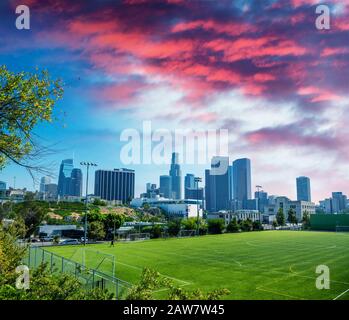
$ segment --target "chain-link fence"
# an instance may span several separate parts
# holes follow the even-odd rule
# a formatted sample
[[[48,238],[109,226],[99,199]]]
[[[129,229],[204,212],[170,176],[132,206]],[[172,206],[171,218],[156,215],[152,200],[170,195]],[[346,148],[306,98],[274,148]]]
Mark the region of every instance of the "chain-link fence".
[[[113,294],[117,300],[124,299],[132,285],[127,282],[112,276],[105,274],[101,271],[89,268],[81,264],[46,250],[41,247],[36,246],[34,247],[29,247],[27,253],[24,263],[30,268],[37,268],[42,263],[46,263],[48,269],[52,273],[66,273],[71,275],[78,279],[82,286],[87,289],[99,288],[107,290]]]

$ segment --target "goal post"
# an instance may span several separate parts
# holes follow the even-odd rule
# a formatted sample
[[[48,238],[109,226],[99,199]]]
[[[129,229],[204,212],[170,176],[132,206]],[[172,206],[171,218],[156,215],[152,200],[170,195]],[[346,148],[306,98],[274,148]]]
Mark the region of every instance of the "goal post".
[[[86,270],[91,269],[97,270],[106,274],[114,276],[116,269],[116,260],[115,255],[88,248],[81,247],[77,249],[69,259],[78,263]]]
[[[126,238],[126,240],[131,241],[132,241],[149,240],[150,238],[150,233],[131,233],[133,234],[128,234]]]
[[[180,230],[178,234],[178,237],[191,237],[196,236],[196,230]]]
[[[336,228],[336,232],[349,232],[349,226],[338,226],[337,224]]]

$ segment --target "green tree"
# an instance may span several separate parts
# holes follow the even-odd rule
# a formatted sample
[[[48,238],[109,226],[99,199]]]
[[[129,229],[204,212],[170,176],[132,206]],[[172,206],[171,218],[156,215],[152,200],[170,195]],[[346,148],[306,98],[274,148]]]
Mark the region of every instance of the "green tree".
[[[211,234],[221,234],[223,231],[225,227],[224,220],[222,219],[210,219],[207,221],[208,225],[208,232]]]
[[[15,73],[10,71],[4,66],[0,66],[0,168],[4,167],[7,161],[9,160],[30,170],[38,170],[42,169],[36,164],[49,149],[39,145],[33,130],[38,123],[47,122],[51,122],[53,109],[57,100],[61,98],[63,93],[62,84],[61,80],[52,80],[47,71],[43,71],[37,74],[26,72]]]
[[[275,229],[278,225],[278,223],[275,219],[272,223],[272,225]]]
[[[284,215],[282,207],[281,209],[280,207],[276,215],[276,222],[277,220],[278,225],[283,226],[285,225],[285,217]]]
[[[36,231],[39,226],[47,217],[47,209],[41,205],[37,202],[27,201],[28,202],[19,203],[14,209],[18,218],[23,220],[26,227],[26,238],[30,237]]]
[[[104,239],[106,234],[104,228],[104,224],[100,221],[94,221],[89,223],[88,232],[88,236],[90,239],[97,240],[102,240]]]
[[[239,232],[240,228],[240,226],[237,222],[237,221],[236,217],[234,217],[227,226],[226,231],[229,233],[234,233]]]
[[[104,221],[104,226],[107,233],[110,229],[113,230],[113,236],[114,234],[114,230],[115,230],[119,229],[122,225],[124,221],[124,216],[120,214],[114,213],[110,213],[106,215]]]
[[[169,222],[168,223],[168,232],[170,236],[177,236],[181,228],[181,219],[175,219]]]
[[[159,272],[148,268],[144,268],[142,272],[140,281],[135,285],[131,289],[128,294],[125,300],[155,300],[154,293],[158,288],[167,292],[168,292],[167,300],[219,300],[224,296],[230,293],[230,291],[226,289],[217,289],[210,292],[205,293],[199,289],[192,291],[183,290],[181,287],[178,287],[173,284],[172,280],[162,277]]]
[[[263,230],[263,227],[260,221],[254,221],[252,225],[252,229],[255,231],[259,231]]]
[[[197,226],[197,219],[193,217],[185,219],[182,220],[182,226],[184,230],[196,230]]]
[[[294,209],[290,208],[288,211],[288,217],[287,221],[291,224],[295,224],[299,221],[297,221],[296,213]]]
[[[252,221],[248,218],[247,219],[242,221],[241,223],[241,227],[242,231],[246,231],[246,232],[254,230],[253,229]]]
[[[310,216],[309,212],[305,211],[303,214],[302,220],[303,228],[306,229],[310,229]]]

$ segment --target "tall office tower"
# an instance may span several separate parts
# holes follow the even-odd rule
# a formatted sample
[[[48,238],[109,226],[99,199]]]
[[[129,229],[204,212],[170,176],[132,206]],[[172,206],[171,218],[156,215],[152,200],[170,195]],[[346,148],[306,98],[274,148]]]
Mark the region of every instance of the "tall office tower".
[[[172,194],[171,187],[172,189],[172,180],[171,176],[167,175],[163,175],[161,176],[160,177],[160,193],[163,194],[163,197],[166,198],[170,199]]]
[[[300,201],[307,201],[311,202],[311,196],[310,179],[307,177],[303,176],[296,178],[297,192],[297,200]]]
[[[243,210],[247,205],[247,200],[251,199],[251,164],[250,159],[242,158],[243,159],[238,159],[233,162],[233,198],[238,202]]]
[[[134,197],[135,185],[135,171],[133,170],[122,168],[124,169],[104,170],[96,170],[95,175],[95,183],[94,194],[104,200],[111,201],[117,201],[121,203],[126,203],[130,201]]]
[[[6,182],[0,181],[0,190],[4,191],[5,189],[6,191]]]
[[[333,213],[339,213],[346,209],[347,203],[347,196],[343,195],[343,193],[341,192],[332,192],[332,209]]]
[[[211,163],[211,170],[205,170],[205,190],[206,210],[210,212],[216,212],[220,210],[226,210],[230,209],[231,205],[231,172],[229,164],[229,157],[213,157]]]
[[[40,181],[40,192],[43,193],[45,192],[45,187],[46,185],[51,183],[51,178],[47,176],[43,177],[42,177]]]
[[[82,173],[81,169],[75,168],[72,171],[71,176],[71,180],[70,195],[72,196],[81,197],[82,195]]]
[[[60,166],[59,176],[58,181],[58,195],[61,196],[68,196],[72,194],[70,194],[71,184],[71,175],[74,168],[73,163],[73,159],[65,159],[67,160],[63,160]]]
[[[56,200],[57,198],[57,184],[53,183],[50,183],[45,185],[45,190],[44,192],[46,201],[47,200]]]
[[[181,171],[180,166],[178,163],[178,153],[172,153],[171,167],[170,168],[169,174],[171,177],[171,187],[172,197],[170,198],[177,199],[181,199]]]
[[[269,205],[268,193],[263,191],[256,191],[255,194],[255,198],[257,201],[257,210],[258,210],[263,213],[264,213],[264,208]]]
[[[184,185],[185,187],[185,199],[190,199],[203,200],[203,188],[199,188],[199,186],[197,182],[195,182],[195,176],[192,174],[187,174],[185,177]]]

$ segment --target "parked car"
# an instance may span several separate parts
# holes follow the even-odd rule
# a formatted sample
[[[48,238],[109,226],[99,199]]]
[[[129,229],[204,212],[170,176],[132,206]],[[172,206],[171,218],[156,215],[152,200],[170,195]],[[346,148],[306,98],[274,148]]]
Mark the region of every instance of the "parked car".
[[[76,239],[61,239],[58,244],[61,245],[69,245],[80,244],[80,242]]]

